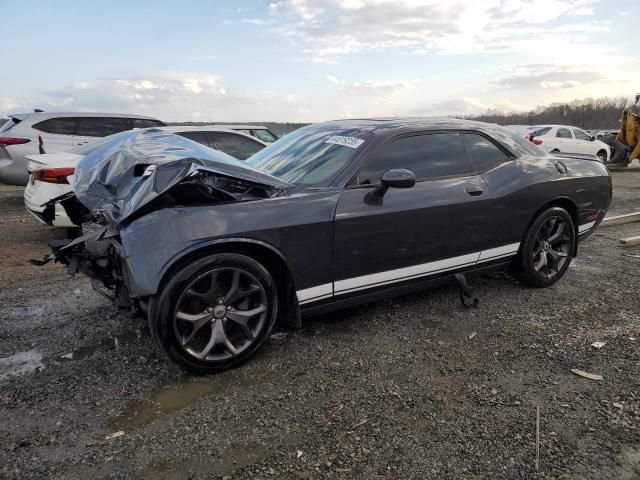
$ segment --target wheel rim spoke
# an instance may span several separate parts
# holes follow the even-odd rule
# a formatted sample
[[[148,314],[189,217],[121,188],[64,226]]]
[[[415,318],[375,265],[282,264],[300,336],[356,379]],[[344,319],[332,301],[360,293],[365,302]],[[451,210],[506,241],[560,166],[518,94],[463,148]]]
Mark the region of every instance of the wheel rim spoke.
[[[206,358],[209,354],[216,346],[221,345],[225,345],[228,350],[234,355],[237,351],[235,347],[231,342],[227,336],[225,331],[223,322],[219,320],[214,323],[209,341],[202,351],[198,354],[198,358],[202,359]]]
[[[199,292],[190,287],[187,291],[188,295],[194,296],[200,298],[205,301],[210,303],[214,302],[217,298],[216,292],[217,280],[217,272],[210,272],[208,276],[210,280],[207,290],[203,292]]]
[[[557,227],[553,233],[549,237],[548,242],[553,244],[562,234],[564,231],[566,224],[563,222],[559,222],[561,223],[557,223]],[[568,241],[568,237],[566,237],[567,239]]]
[[[195,336],[202,327],[210,322],[213,317],[211,313],[206,312],[199,314],[189,314],[185,312],[177,311],[176,318],[183,321],[191,323],[193,327],[190,333],[186,336],[181,336],[181,342],[183,346],[188,346],[191,342]]]

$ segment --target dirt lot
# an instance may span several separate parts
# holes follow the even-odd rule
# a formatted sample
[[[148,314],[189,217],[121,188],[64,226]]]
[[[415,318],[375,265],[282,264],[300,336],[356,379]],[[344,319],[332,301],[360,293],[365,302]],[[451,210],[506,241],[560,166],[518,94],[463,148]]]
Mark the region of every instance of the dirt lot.
[[[0,478],[234,478],[315,479],[319,478],[478,479],[640,479],[640,248],[621,248],[618,239],[640,234],[640,223],[601,229],[584,244],[563,281],[548,290],[524,288],[504,274],[472,281],[481,303],[478,309],[462,310],[455,289],[443,288],[311,319],[300,332],[275,335],[253,360],[237,370],[213,377],[192,377],[178,371],[156,353],[144,322],[112,309],[107,301],[92,291],[85,277],[68,278],[61,266],[30,267],[26,259],[44,255],[50,231],[34,222],[23,210],[20,188],[0,187]],[[614,173],[615,214],[640,209],[639,172]],[[536,474],[536,406],[540,406],[540,466]],[[573,375],[572,367],[604,376],[601,382]],[[590,347],[594,341],[607,342],[600,350]]]

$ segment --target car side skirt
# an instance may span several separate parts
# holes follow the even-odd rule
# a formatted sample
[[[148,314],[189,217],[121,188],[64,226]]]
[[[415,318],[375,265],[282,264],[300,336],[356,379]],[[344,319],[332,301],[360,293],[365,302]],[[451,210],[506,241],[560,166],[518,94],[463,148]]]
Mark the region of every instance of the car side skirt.
[[[487,250],[402,268],[336,281],[297,291],[298,302],[302,306],[324,300],[331,297],[379,287],[382,286],[429,276],[438,275],[450,271],[462,269],[515,255],[519,249],[520,243],[511,244]]]
[[[301,312],[303,317],[310,317],[345,308],[403,295],[431,289],[448,284],[454,284],[455,280],[453,274],[459,272],[474,276],[485,275],[493,272],[505,270],[511,263],[513,256],[500,258],[487,263],[448,271],[429,277],[405,281],[398,284],[388,284],[366,291],[359,291],[355,293],[338,295],[329,301],[315,302],[311,305],[301,305]]]

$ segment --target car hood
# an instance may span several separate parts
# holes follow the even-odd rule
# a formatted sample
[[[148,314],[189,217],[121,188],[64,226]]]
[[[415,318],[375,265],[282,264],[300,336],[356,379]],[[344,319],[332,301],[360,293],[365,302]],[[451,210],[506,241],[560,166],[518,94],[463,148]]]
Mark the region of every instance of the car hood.
[[[115,224],[120,223],[183,180],[199,171],[203,171],[265,187],[281,190],[290,189],[292,185],[260,171],[226,154],[170,132],[151,128],[131,131],[115,135],[112,140],[103,141],[100,146],[83,157],[76,166],[74,192],[78,200],[94,213],[103,215]]]

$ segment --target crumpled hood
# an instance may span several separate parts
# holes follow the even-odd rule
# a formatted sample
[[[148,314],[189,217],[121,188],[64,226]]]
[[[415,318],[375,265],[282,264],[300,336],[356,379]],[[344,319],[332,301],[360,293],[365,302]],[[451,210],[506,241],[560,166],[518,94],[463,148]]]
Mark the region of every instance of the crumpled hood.
[[[120,223],[132,214],[196,171],[205,171],[281,190],[292,188],[290,184],[262,172],[222,152],[217,151],[170,132],[151,128],[120,133],[101,142],[100,146],[88,154],[78,162],[75,172],[74,192],[78,200],[93,212],[103,214],[115,223]]]

